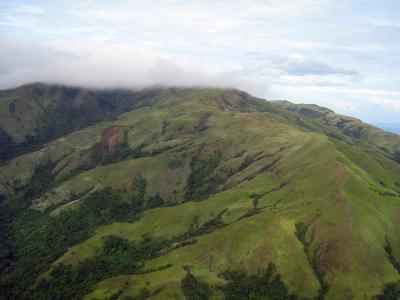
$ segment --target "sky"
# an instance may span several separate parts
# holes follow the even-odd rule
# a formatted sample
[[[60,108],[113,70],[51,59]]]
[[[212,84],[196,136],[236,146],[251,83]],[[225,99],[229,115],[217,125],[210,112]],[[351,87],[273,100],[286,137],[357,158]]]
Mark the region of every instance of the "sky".
[[[163,1],[103,0],[25,0],[0,0],[0,89],[10,88],[32,82],[44,82],[99,87],[143,88],[152,85],[233,87],[244,90],[256,96],[268,99],[283,99],[298,103],[313,103],[330,108],[339,113],[356,117],[373,124],[400,124],[400,3],[396,0],[203,0],[195,1],[167,0]]]

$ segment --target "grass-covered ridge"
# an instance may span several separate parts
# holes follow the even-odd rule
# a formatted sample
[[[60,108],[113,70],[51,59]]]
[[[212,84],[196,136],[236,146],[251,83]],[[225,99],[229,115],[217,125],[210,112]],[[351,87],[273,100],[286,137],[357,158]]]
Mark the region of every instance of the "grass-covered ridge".
[[[6,162],[0,169],[1,217],[1,237],[4,242],[1,251],[2,272],[0,282],[3,297],[71,299],[74,295],[88,299],[228,299],[267,297],[310,299],[361,299],[396,294],[398,290],[400,253],[398,233],[400,190],[400,166],[393,155],[398,146],[395,137],[390,141],[378,131],[372,131],[382,139],[374,138],[372,134],[350,134],[348,126],[326,123],[334,117],[333,112],[318,107],[294,108],[281,103],[271,103],[234,90],[202,89],[165,89],[147,99],[141,107],[132,107],[115,118],[55,139],[39,149]],[[188,290],[198,291],[192,295]]]

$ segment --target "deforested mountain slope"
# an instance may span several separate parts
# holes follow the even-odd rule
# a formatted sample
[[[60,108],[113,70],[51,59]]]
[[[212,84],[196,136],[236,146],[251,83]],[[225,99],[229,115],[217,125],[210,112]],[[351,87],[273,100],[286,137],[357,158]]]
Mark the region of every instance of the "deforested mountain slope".
[[[366,299],[395,290],[399,276],[400,165],[394,156],[371,137],[354,136],[314,112],[309,113],[286,104],[265,101],[236,90],[204,89],[164,89],[143,101],[143,105],[135,107],[113,119],[74,132],[49,142],[39,149],[8,161],[0,169],[0,191],[3,196],[1,210],[2,240],[0,285],[2,298],[53,299],[85,298],[90,299],[248,299],[260,297],[275,299]],[[333,112],[313,106],[312,108],[333,119]],[[376,131],[377,136],[386,136],[384,132]]]

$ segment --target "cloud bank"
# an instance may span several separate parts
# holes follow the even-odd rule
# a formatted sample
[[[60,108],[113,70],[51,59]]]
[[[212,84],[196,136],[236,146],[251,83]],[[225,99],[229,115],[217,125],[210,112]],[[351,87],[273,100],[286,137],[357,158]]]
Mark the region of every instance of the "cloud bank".
[[[155,85],[187,87],[191,86],[232,87],[246,90],[256,95],[266,95],[268,86],[264,83],[249,79],[234,70],[227,72],[219,72],[208,66],[204,66],[190,62],[185,62],[173,56],[159,53],[147,48],[132,47],[122,44],[98,42],[72,41],[59,41],[40,45],[32,42],[22,42],[11,40],[0,40],[0,88],[14,87],[31,82],[43,82],[102,88],[142,88]]]

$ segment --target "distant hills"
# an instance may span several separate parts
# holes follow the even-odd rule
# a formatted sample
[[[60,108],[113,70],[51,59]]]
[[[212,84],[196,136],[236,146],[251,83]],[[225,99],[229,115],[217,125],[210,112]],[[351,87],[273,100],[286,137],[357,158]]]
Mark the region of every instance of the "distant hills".
[[[122,90],[98,90],[42,84],[32,84],[0,93],[0,299],[398,299],[400,273],[400,136],[318,106],[260,99],[238,90],[206,88],[159,88],[136,91]]]

